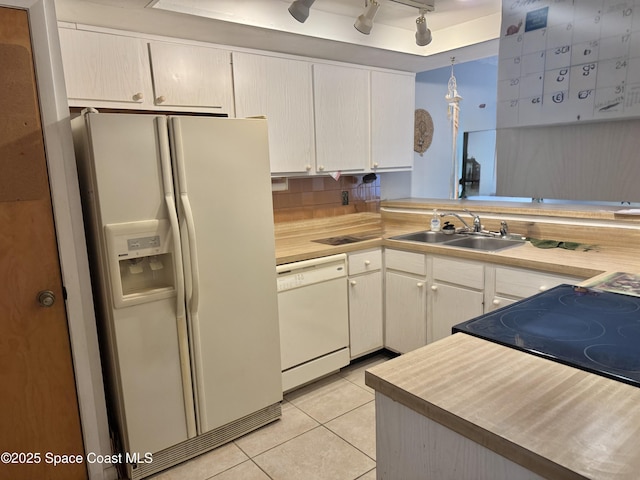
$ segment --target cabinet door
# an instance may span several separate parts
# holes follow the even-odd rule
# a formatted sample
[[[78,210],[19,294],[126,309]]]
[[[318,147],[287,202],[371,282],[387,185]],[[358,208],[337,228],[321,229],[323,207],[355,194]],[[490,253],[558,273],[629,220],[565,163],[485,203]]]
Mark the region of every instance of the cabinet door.
[[[350,343],[351,359],[379,349],[383,347],[383,315],[382,292],[382,273],[379,271],[350,278],[349,285],[349,309]]]
[[[369,71],[361,69],[330,65],[314,64],[313,69],[316,142],[316,168],[318,173],[341,171],[363,171],[368,167],[370,156],[370,138],[369,134],[370,102]]]
[[[231,55],[229,51],[205,47],[157,42],[152,42],[149,46],[153,76],[154,104],[162,106],[198,107],[213,109],[234,116]]]
[[[386,281],[385,298],[386,302],[385,319],[385,347],[400,353],[405,353],[425,345],[427,340],[426,296],[426,285],[424,280],[394,272],[387,271],[385,277]]]
[[[66,87],[70,106],[101,106],[110,102],[125,104],[127,108],[139,103],[139,107],[150,104],[151,84],[146,44],[142,39],[71,29],[61,28],[59,32]]]
[[[430,327],[430,334],[429,343],[439,340],[451,334],[451,328],[455,325],[483,314],[483,299],[484,295],[482,291],[477,291],[455,286],[434,283],[431,288],[430,297],[431,306]]]
[[[514,268],[504,267],[495,267],[495,288],[494,293],[499,295],[501,294],[519,299],[528,297],[563,283],[574,284],[581,282],[582,279],[554,274]]]
[[[415,76],[373,71],[371,77],[371,168],[375,170],[411,168],[413,163],[414,112],[415,106]]]
[[[236,116],[243,117],[266,115],[268,125],[271,172],[275,174],[313,172],[315,160],[313,124],[313,107],[312,68],[309,62],[298,61],[258,55],[233,52],[233,62]]]

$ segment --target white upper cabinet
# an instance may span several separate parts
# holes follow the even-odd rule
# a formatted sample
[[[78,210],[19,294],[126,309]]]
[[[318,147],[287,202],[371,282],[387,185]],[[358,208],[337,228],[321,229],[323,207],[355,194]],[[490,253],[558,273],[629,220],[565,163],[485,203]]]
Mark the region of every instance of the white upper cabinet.
[[[233,100],[233,86],[231,56],[231,52],[214,48],[159,42],[151,42],[149,46],[153,78],[154,100],[155,105],[170,107],[176,106],[183,107],[197,107],[211,109],[234,116]]]
[[[369,135],[370,125],[370,93],[369,70],[322,64],[313,64],[316,144],[316,173],[325,173],[338,171],[347,172],[357,172],[367,170],[370,160],[370,139]]]
[[[415,95],[415,77],[410,75],[371,71],[371,169],[375,171],[383,171],[387,169],[407,169],[412,167],[413,161],[413,150]]]
[[[64,72],[68,98],[70,106],[110,106],[114,103],[126,105],[126,108],[142,108],[151,104],[152,93],[146,44],[144,40],[130,37],[71,29],[60,28],[59,32]]]
[[[234,83],[237,117],[245,117],[263,115],[267,116],[271,169],[272,174],[305,173],[313,173],[315,166],[313,110],[313,84],[311,63],[307,62],[253,54],[233,52]]]

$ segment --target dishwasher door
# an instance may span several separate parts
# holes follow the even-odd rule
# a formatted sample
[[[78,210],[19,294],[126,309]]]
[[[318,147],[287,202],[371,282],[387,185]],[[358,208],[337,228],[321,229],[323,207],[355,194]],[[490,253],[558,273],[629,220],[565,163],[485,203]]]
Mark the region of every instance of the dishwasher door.
[[[349,363],[348,293],[347,286],[346,255],[335,255],[320,259],[294,263],[277,267],[278,281],[278,298],[281,344],[281,356],[283,375],[283,386],[286,391],[337,370]]]

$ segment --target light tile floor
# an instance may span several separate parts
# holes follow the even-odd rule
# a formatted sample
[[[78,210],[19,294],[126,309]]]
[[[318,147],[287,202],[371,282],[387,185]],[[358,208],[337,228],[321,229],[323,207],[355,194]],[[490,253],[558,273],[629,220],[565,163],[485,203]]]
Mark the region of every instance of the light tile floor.
[[[337,373],[285,395],[281,419],[201,456],[153,476],[154,480],[375,480],[375,426],[374,391],[364,384],[364,370],[391,358],[383,353],[351,364]]]

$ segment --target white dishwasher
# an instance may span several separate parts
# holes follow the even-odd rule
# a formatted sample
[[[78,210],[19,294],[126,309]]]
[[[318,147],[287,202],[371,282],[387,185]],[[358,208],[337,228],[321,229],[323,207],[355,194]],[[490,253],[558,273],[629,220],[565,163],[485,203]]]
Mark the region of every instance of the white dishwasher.
[[[348,301],[346,258],[345,253],[321,258],[281,265],[276,267],[277,276],[283,388],[285,392],[335,371],[348,364],[350,359],[349,346]]]

